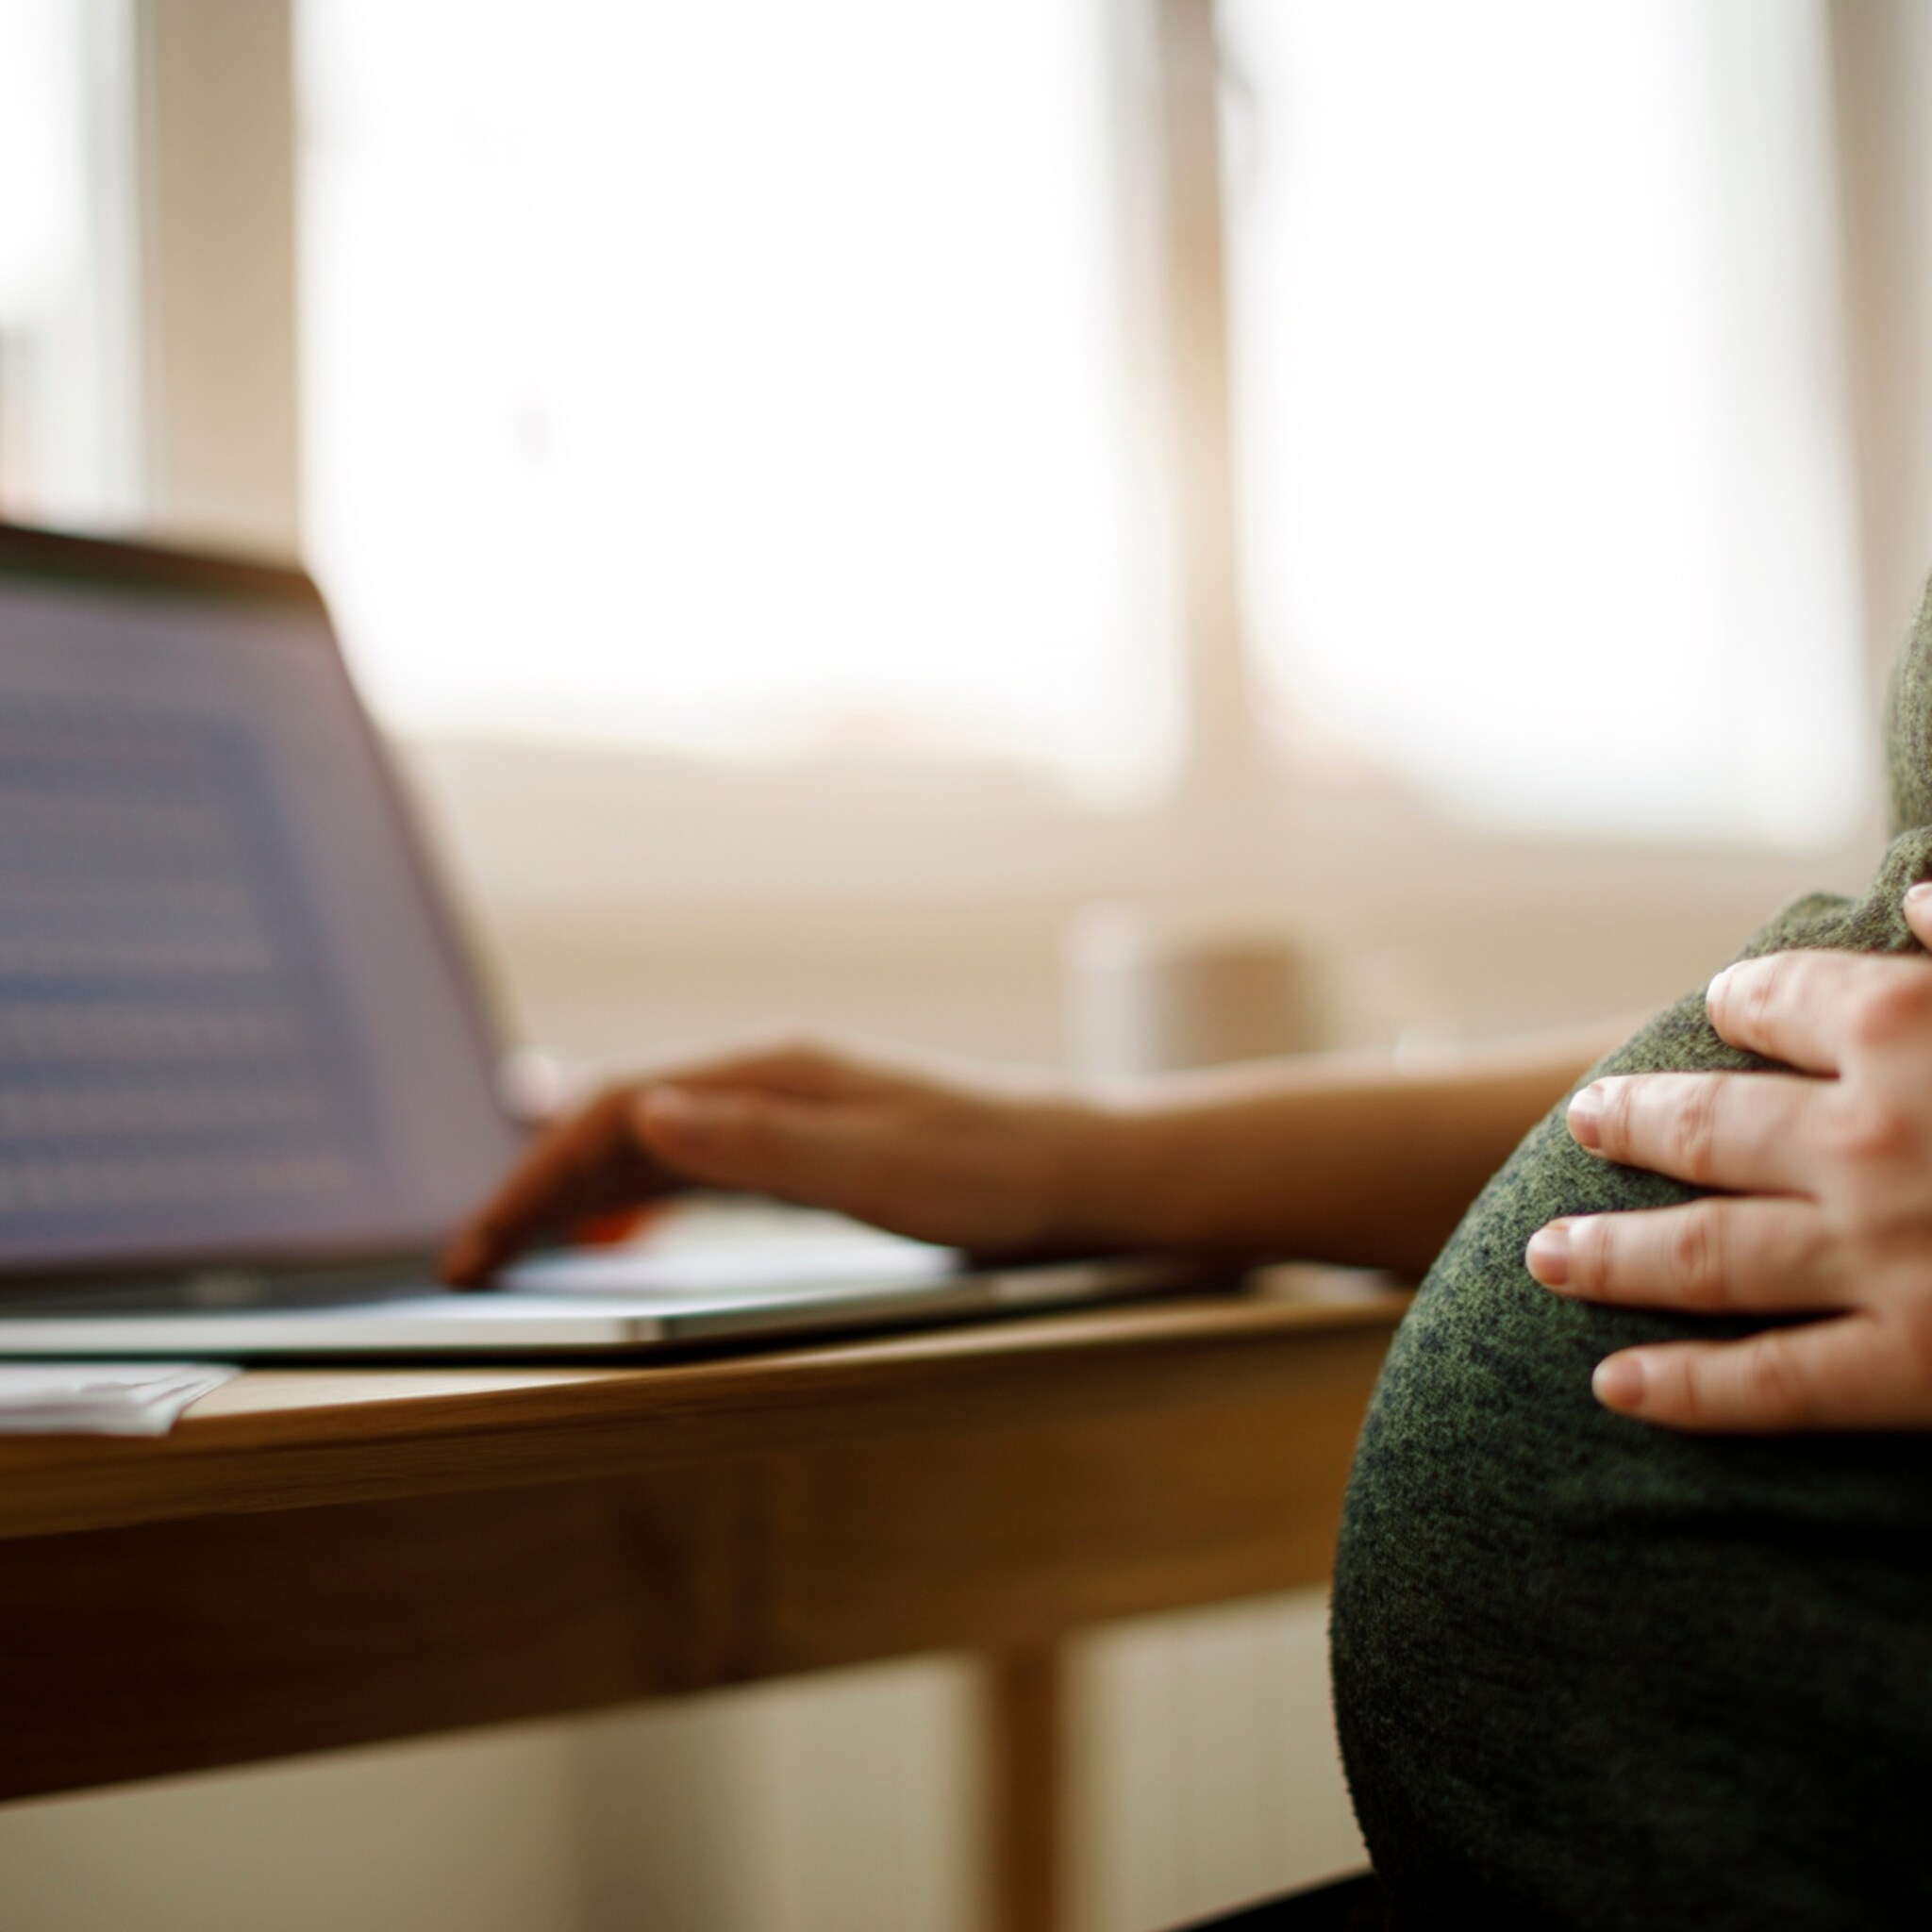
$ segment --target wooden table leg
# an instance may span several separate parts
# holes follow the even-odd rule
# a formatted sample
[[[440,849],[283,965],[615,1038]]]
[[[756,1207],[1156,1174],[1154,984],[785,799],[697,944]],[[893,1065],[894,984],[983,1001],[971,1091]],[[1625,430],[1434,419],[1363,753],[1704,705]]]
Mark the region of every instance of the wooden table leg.
[[[1049,1643],[1000,1649],[986,1658],[985,1705],[986,1763],[988,1777],[988,1889],[991,1932],[1061,1932],[1065,1924],[1069,1800],[1065,1739],[1066,1673],[1061,1649]]]

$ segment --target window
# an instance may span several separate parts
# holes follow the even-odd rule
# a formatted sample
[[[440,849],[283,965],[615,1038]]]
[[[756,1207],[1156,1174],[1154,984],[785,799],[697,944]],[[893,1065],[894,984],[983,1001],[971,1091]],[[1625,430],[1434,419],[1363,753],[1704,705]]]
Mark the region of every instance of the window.
[[[922,749],[1024,762],[1098,798],[1144,793],[1172,757],[1173,687],[1138,571],[1123,441],[1103,0],[990,0],[943,9],[876,0],[622,8],[568,0],[541,8],[459,0],[322,0],[300,12],[308,499],[311,549],[372,691],[391,719],[417,729],[607,737],[706,754]]]
[[[1827,90],[1821,9],[1805,0],[1575,0],[1557,8],[1535,0],[1224,0],[1223,33],[1234,76],[1225,152],[1250,637],[1274,706],[1298,731],[1394,772],[1467,816],[1544,829],[1823,842],[1843,834],[1864,802],[1873,734],[1861,668],[1839,381]]]
[[[0,196],[0,513],[21,520],[96,525],[124,522],[138,507],[136,247],[129,154],[133,141],[127,14],[114,0],[9,0],[0,10],[0,180],[13,185]]]

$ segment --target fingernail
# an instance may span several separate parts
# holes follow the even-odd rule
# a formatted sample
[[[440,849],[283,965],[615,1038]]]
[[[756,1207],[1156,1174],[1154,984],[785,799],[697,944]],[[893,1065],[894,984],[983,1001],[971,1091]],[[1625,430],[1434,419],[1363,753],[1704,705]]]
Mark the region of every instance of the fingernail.
[[[1592,1391],[1597,1400],[1607,1407],[1625,1411],[1636,1408],[1642,1401],[1646,1378],[1641,1357],[1628,1354],[1621,1354],[1607,1357],[1598,1364],[1592,1377]]]
[[[1594,1150],[1599,1147],[1601,1137],[1600,1128],[1603,1102],[1599,1088],[1593,1084],[1577,1093],[1570,1103],[1567,1115],[1568,1127],[1574,1139],[1586,1149]]]
[[[1735,962],[1715,974],[1708,983],[1707,990],[1707,1007],[1720,999],[1726,986],[1737,968]]]
[[[1557,1220],[1538,1230],[1527,1244],[1525,1261],[1534,1279],[1547,1288],[1559,1288],[1568,1281],[1570,1270],[1571,1234],[1568,1221]]]
[[[1932,901],[1932,881],[1921,881],[1908,888],[1905,895],[1906,904],[1909,907],[1923,908]]]

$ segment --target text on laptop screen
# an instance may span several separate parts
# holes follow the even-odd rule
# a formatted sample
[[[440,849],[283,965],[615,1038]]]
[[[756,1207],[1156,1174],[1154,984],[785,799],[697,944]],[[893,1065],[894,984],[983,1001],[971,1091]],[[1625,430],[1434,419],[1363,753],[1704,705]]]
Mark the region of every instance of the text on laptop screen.
[[[475,1199],[511,1152],[468,980],[435,916],[319,606],[296,598],[16,576],[0,567],[0,1269],[142,1266],[176,1260],[296,1260],[426,1246]]]

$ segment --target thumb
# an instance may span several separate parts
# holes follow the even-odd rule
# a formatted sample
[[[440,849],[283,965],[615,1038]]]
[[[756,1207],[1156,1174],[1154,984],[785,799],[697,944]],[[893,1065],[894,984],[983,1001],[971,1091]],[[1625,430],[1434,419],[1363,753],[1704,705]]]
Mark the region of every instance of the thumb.
[[[1923,946],[1932,951],[1932,881],[1921,881],[1908,889],[1905,894],[1904,908],[1907,923]]]
[[[836,1208],[844,1194],[856,1161],[849,1122],[840,1120],[838,1109],[763,1094],[658,1085],[647,1089],[633,1105],[633,1129],[644,1149],[690,1178],[740,1191],[761,1192],[806,1205]]]

